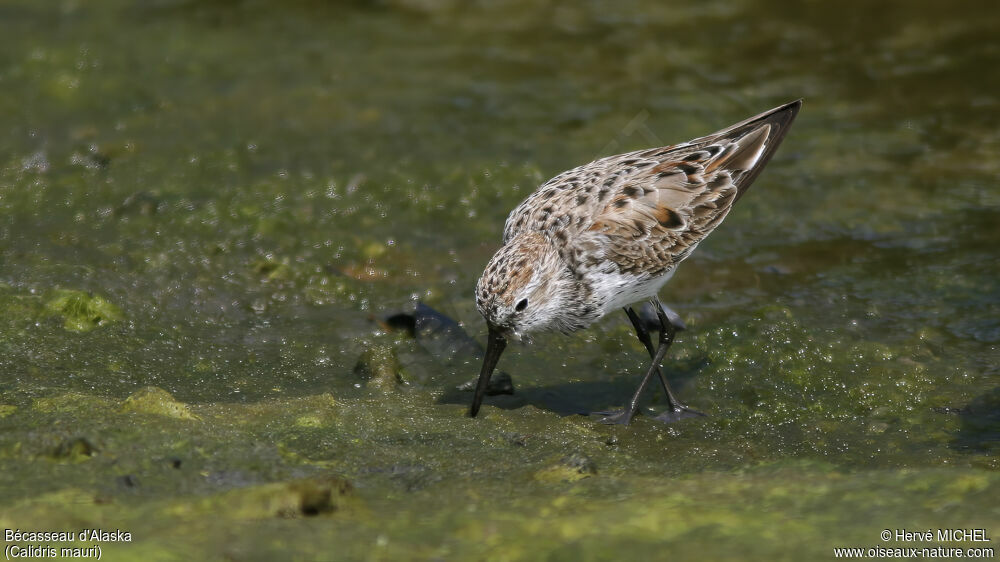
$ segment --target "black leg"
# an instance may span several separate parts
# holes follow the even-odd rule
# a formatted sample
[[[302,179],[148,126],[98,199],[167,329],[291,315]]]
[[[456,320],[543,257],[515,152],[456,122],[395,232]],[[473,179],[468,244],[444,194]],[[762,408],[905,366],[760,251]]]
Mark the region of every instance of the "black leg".
[[[617,424],[628,425],[632,418],[637,413],[640,398],[653,374],[658,372],[658,365],[663,359],[669,346],[673,336],[673,330],[670,330],[668,335],[666,330],[661,332],[659,346],[653,358],[652,363],[647,371],[635,393],[627,406],[624,410],[610,413],[599,421],[602,423],[609,424]]]
[[[648,332],[642,324],[638,317],[630,307],[626,307],[625,311],[636,330],[637,336],[644,345],[652,358],[652,363],[650,367],[625,410],[605,413],[605,417],[600,420],[602,423],[627,425],[638,410],[638,403],[641,395],[653,374],[657,374],[668,401],[668,410],[659,415],[655,419],[666,422],[676,421],[686,418],[706,415],[682,404],[675,398],[659,368],[660,364],[673,341],[676,331],[674,326],[667,317],[657,297],[653,296],[650,301],[657,313],[661,326],[658,349],[654,353],[651,339]]]
[[[655,352],[649,332],[644,323],[634,311],[631,307],[627,306],[623,308],[635,330],[637,337],[647,350],[651,359],[655,358]],[[667,398],[669,407],[673,407],[676,403],[663,374],[658,365],[656,365],[656,372],[662,388]],[[673,322],[669,323],[673,328]],[[673,340],[673,334],[669,339]]]
[[[706,414],[688,407],[680,403],[673,394],[662,375],[660,379],[668,399],[668,409],[654,418],[667,423],[681,420],[686,418],[706,416]],[[660,348],[662,349],[665,341],[668,347],[672,342],[675,334],[674,325],[668,318],[655,294],[650,300],[656,311],[661,324]],[[654,366],[658,368],[660,361],[654,361]],[[669,337],[665,339],[663,335],[669,331]],[[658,357],[660,349],[658,349]]]

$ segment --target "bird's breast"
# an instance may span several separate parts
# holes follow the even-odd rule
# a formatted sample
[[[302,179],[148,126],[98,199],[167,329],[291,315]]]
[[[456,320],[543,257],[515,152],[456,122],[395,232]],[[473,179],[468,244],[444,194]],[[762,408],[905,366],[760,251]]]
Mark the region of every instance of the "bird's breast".
[[[595,300],[601,303],[601,316],[637,302],[646,300],[657,294],[660,289],[673,275],[675,269],[671,268],[664,273],[657,275],[637,275],[615,269],[595,270],[589,274],[586,281],[589,285]]]

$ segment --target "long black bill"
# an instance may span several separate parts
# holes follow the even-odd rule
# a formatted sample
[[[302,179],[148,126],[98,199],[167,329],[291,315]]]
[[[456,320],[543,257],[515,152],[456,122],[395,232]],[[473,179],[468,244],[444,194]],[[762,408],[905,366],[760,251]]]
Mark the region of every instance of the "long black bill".
[[[501,331],[490,323],[487,347],[486,352],[473,399],[469,413],[470,417],[475,417],[479,410],[491,377],[500,357],[506,346],[507,342]]]

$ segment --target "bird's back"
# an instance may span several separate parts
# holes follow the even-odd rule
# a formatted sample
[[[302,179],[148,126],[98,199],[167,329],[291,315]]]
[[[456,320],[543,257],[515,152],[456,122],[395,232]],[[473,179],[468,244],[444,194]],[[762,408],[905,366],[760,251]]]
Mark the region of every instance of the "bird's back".
[[[551,238],[570,267],[581,272],[603,268],[640,277],[665,277],[682,260],[725,218],[735,201],[745,192],[778,147],[801,104],[797,101],[766,112],[713,134],[678,145],[644,150],[603,158],[560,174],[543,184],[511,213],[505,225],[504,245],[523,232],[538,231]]]

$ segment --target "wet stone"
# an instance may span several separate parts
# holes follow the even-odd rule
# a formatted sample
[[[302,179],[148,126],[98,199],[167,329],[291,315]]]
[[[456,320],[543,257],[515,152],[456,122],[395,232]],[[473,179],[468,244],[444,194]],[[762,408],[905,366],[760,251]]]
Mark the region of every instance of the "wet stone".
[[[470,337],[456,321],[419,301],[413,313],[396,313],[385,318],[384,326],[391,330],[404,331],[416,339],[425,350],[444,365],[462,365],[481,362],[484,356],[484,350],[476,340]],[[515,394],[511,375],[503,371],[497,371],[492,376],[485,395],[491,396]],[[457,386],[457,390],[470,392],[474,391],[478,381],[478,377]]]
[[[483,355],[483,351],[480,345],[466,333],[464,329],[455,321],[422,303],[418,303],[414,313],[415,323],[415,336],[420,343],[437,358],[451,362],[456,360],[462,361],[470,357],[480,359]]]
[[[404,331],[414,338],[429,354],[445,364],[463,363],[471,359],[481,360],[484,352],[478,342],[469,336],[456,321],[421,302],[418,302],[413,313],[402,312],[388,316],[383,322],[388,329]]]
[[[486,395],[490,396],[503,395],[514,395],[514,388],[511,376],[505,372],[494,373],[491,377],[486,390]],[[473,392],[478,384],[478,376],[458,386],[457,390],[468,392]]]
[[[644,302],[638,308],[637,313],[641,321],[648,331],[653,332],[659,332],[661,325],[657,314],[652,304],[648,302]],[[686,330],[686,324],[678,313],[661,303],[662,308],[667,318],[674,326],[676,330],[681,331]]]

